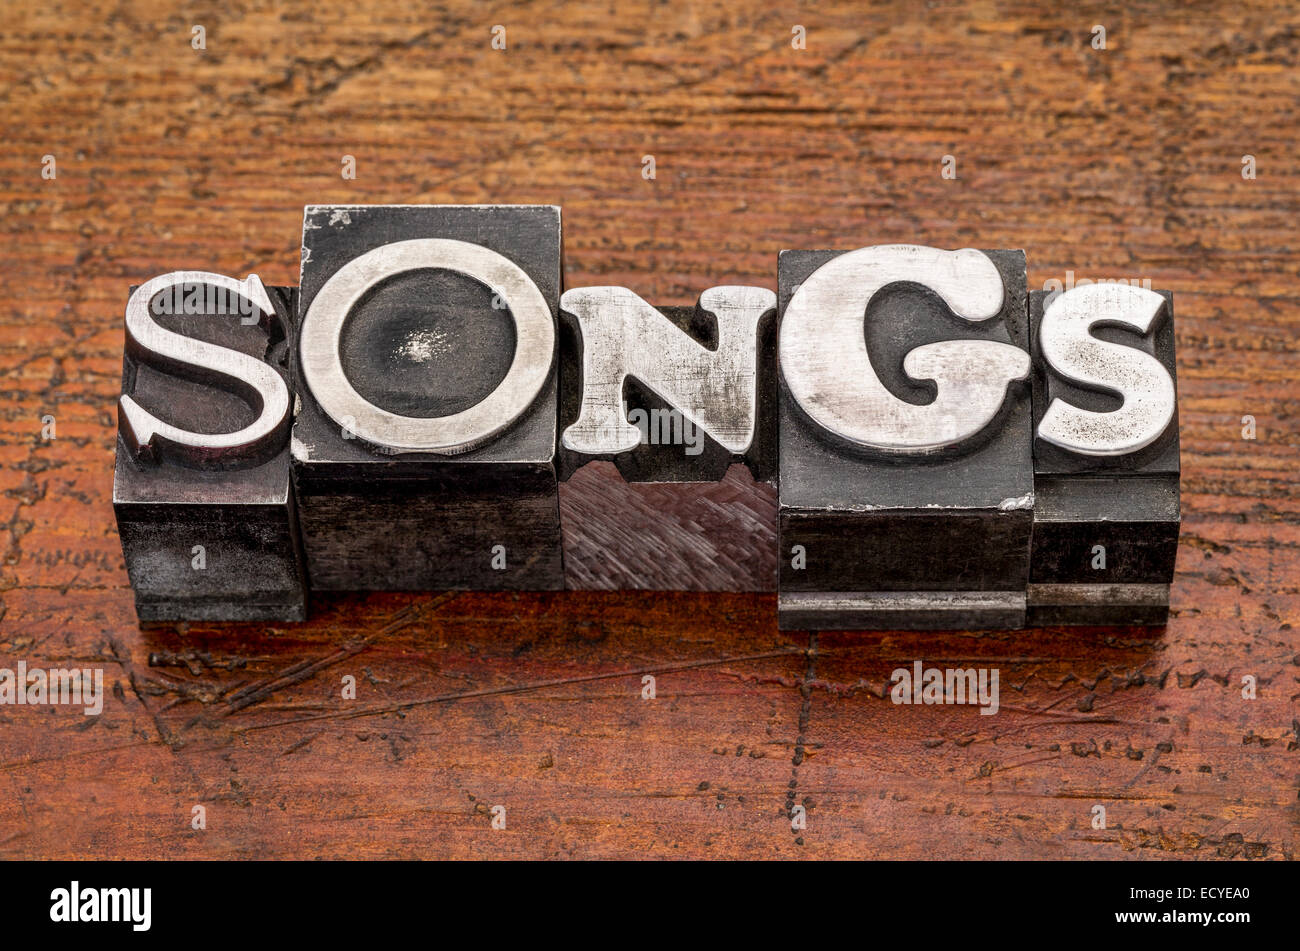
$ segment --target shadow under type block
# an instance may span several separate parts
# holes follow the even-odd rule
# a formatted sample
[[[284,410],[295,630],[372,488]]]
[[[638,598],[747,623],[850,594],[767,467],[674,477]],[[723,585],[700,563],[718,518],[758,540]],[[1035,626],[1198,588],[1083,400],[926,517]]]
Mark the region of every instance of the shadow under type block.
[[[291,396],[287,380],[296,288],[263,286],[254,274],[244,281],[206,272],[171,272],[132,290],[126,313],[126,336],[113,495],[114,509],[139,621],[304,621],[306,590],[290,478],[289,433]]]
[[[1034,346],[1035,506],[1027,618],[1032,625],[1161,625],[1166,623],[1180,527],[1180,472],[1172,293],[1119,284],[1083,285],[1061,294],[1030,293],[1030,319]]]
[[[779,463],[780,471],[779,626],[784,629],[932,629],[1023,627],[1034,500],[1025,257],[1021,250],[949,251],[913,246],[879,246],[848,252],[809,250],[782,251],[779,261]]]
[[[572,589],[714,591],[773,591],[776,584],[776,516],[775,295],[767,288],[719,285],[703,292],[696,307],[654,307],[624,287],[592,287],[567,290],[562,299],[560,502],[566,586]]]
[[[293,427],[293,468],[310,583],[321,590],[559,589],[563,584],[555,451],[557,387],[556,318],[561,277],[560,209],[550,206],[310,206],[304,211],[296,414]]]

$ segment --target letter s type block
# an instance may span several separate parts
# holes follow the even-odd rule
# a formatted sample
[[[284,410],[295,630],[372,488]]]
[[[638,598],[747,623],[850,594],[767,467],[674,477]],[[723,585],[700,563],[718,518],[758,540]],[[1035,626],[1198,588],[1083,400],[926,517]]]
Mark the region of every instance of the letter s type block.
[[[128,304],[113,499],[123,551],[140,621],[299,621],[305,618],[306,589],[290,479],[289,431],[291,402],[288,379],[296,288],[264,287],[255,274],[243,281],[207,272],[171,272],[132,290]]]
[[[1172,293],[1119,284],[1091,284],[1053,295],[1038,290],[1030,294],[1030,314],[1035,356],[1033,391],[1035,430],[1034,454],[1036,499],[1028,599],[1030,624],[1160,625],[1166,622],[1180,526],[1179,451]]]
[[[293,427],[293,463],[311,586],[322,590],[559,589],[563,584],[555,457],[557,381],[555,352],[561,252],[560,212],[553,206],[308,206],[304,212],[297,389],[300,403]]]
[[[783,629],[904,629],[1020,627],[1024,622],[1033,493],[1025,255],[1021,250],[953,251],[894,244],[851,251],[782,251],[779,261],[779,352],[780,580],[777,618]]]
[[[720,591],[771,591],[776,583],[775,295],[766,288],[728,285],[705,289],[696,307],[655,308],[625,287],[590,287],[567,290],[562,299],[564,345],[562,362],[560,503],[567,587],[578,589],[642,589]]]

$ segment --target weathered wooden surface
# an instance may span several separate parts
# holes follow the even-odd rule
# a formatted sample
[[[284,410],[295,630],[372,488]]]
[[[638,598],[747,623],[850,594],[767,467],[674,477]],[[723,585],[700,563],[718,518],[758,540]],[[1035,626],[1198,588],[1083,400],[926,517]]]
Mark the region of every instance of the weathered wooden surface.
[[[1300,507],[1296,494],[1300,240],[1300,14],[1283,3],[1149,4],[1065,14],[1027,3],[836,5],[758,15],[701,3],[539,3],[437,7],[297,4],[273,14],[244,5],[9,4],[0,20],[4,308],[0,309],[1,665],[103,665],[110,696],[98,719],[64,708],[0,707],[0,856],[394,856],[1293,857],[1297,847]],[[568,284],[624,283],[649,300],[690,305],[709,283],[774,284],[777,249],[891,242],[1028,249],[1031,288],[1066,275],[1138,278],[1177,292],[1184,521],[1172,623],[1163,632],[1030,631],[1012,634],[780,635],[772,596],[599,594],[324,597],[306,626],[137,630],[109,503],[124,291],[131,283],[183,265],[295,282],[303,204],[318,202],[539,202],[563,204]],[[880,697],[891,670],[914,661],[1000,667],[1003,709],[897,706]],[[507,52],[490,49],[492,25],[507,26]],[[344,674],[358,677],[357,701],[339,699]],[[207,51],[190,49],[192,24],[206,25]],[[807,806],[807,829],[791,831],[791,805]],[[1242,180],[1242,155],[1257,156],[1259,179]],[[657,700],[640,700],[643,674],[657,677]],[[206,805],[207,831],[189,828],[193,805]],[[1241,699],[1242,676],[1258,677],[1258,700]],[[944,154],[957,157],[958,180],[939,177]],[[807,50],[791,49],[792,25],[807,27]],[[1096,23],[1107,27],[1108,50],[1088,45]],[[340,178],[342,155],[356,156],[356,181]],[[1244,414],[1258,420],[1258,440],[1240,438]],[[1108,829],[1090,827],[1092,806],[1107,807]],[[42,415],[56,417],[57,439],[41,440]],[[492,806],[506,806],[507,829],[491,830]],[[57,179],[41,180],[44,154],[56,155]],[[656,180],[640,175],[645,154],[656,156]]]

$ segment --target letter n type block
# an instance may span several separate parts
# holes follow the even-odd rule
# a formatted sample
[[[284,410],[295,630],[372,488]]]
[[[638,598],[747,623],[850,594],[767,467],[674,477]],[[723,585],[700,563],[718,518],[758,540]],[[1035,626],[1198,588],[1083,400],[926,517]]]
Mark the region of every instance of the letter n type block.
[[[115,515],[140,621],[299,621],[305,618],[306,589],[290,477],[289,431],[291,407],[288,379],[296,288],[264,287],[255,274],[243,281],[207,272],[171,272],[132,290],[126,313],[126,337],[113,495]]]
[[[1119,284],[1091,284],[1054,295],[1035,290],[1029,297],[1035,359],[1033,394],[1035,426],[1034,456],[1036,497],[1028,601],[1030,624],[1159,625],[1166,623],[1180,527],[1180,470],[1172,293]]]
[[[854,629],[1013,628],[1023,625],[1033,501],[1025,257],[1021,250],[951,251],[895,244],[852,251],[783,251],[779,257],[779,356],[781,380],[779,425],[780,549],[779,625],[784,629]]]
[[[299,343],[298,410],[293,427],[293,458],[309,577],[313,588],[330,590],[559,589],[563,584],[555,458],[557,385],[556,332],[561,246],[559,208],[549,206],[308,206],[304,214]]]
[[[774,591],[777,494],[775,484],[775,295],[765,287],[719,286],[703,291],[696,307],[654,307],[625,287],[572,288],[563,295],[560,502],[567,587],[578,589],[634,589],[720,591]]]

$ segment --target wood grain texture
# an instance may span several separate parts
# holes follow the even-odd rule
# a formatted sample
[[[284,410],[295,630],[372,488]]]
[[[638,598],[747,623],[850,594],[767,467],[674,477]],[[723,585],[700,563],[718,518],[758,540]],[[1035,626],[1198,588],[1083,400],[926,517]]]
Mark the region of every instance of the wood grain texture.
[[[777,488],[770,482],[756,480],[747,466],[734,462],[716,482],[626,482],[613,462],[598,460],[587,463],[558,487],[566,587],[575,590],[656,590],[718,592],[775,592],[777,585]]]
[[[714,3],[318,4],[195,4],[6,4],[0,23],[0,264],[7,294],[0,316],[1,665],[102,665],[109,695],[100,718],[63,708],[0,707],[0,854],[7,857],[502,856],[1293,858],[1300,824],[1300,717],[1297,331],[1300,327],[1300,12],[1279,2],[1132,4],[1057,12],[1033,2],[830,4],[756,12]],[[1176,293],[1184,517],[1171,623],[1163,632],[1044,630],[1002,634],[778,634],[773,596],[588,593],[323,597],[305,626],[137,628],[109,502],[125,288],[159,272],[191,266],[283,284],[297,281],[302,205],[327,202],[537,202],[563,205],[567,284],[624,284],[651,301],[688,305],[711,283],[774,284],[778,249],[895,242],[1028,249],[1031,288],[1066,276],[1142,278]],[[914,661],[1001,668],[1002,711],[893,705],[884,689],[892,668]],[[492,25],[507,26],[508,50],[490,49]],[[207,51],[190,49],[192,24],[207,27]],[[344,674],[357,676],[357,701],[339,699]],[[207,831],[190,830],[193,805],[207,806]],[[792,805],[808,808],[808,829],[791,831]],[[1242,676],[1258,677],[1258,700],[1241,699]],[[958,180],[939,177],[944,154],[957,157]],[[1242,155],[1257,157],[1258,180],[1242,180]],[[1096,23],[1107,26],[1108,50],[1088,45]],[[807,27],[807,50],[790,48],[793,24]],[[491,830],[491,806],[507,807],[507,829]],[[657,677],[657,700],[639,699],[645,674]],[[342,155],[356,156],[357,180],[340,178]],[[1107,807],[1108,829],[1090,828],[1094,804]],[[57,157],[57,179],[40,178],[45,154]],[[57,439],[40,438],[44,414],[56,417]],[[1240,438],[1245,414],[1257,419],[1258,439]],[[656,156],[656,179],[640,176],[645,154]]]

